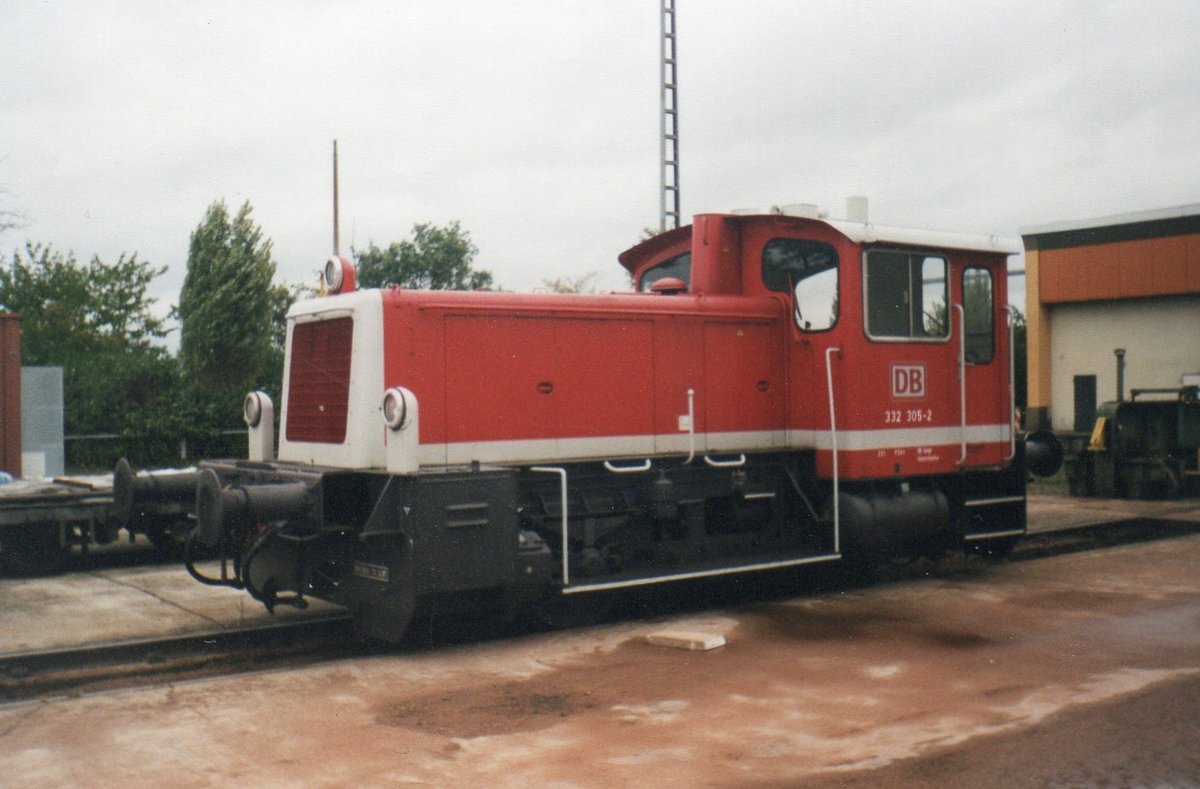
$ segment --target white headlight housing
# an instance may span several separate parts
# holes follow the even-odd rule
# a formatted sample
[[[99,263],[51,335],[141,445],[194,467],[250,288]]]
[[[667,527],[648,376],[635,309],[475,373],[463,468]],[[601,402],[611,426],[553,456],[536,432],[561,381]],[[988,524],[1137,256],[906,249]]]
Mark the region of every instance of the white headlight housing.
[[[243,402],[243,419],[247,426],[248,448],[248,456],[251,461],[266,462],[274,460],[274,405],[269,395],[261,391],[252,391],[247,394]]]

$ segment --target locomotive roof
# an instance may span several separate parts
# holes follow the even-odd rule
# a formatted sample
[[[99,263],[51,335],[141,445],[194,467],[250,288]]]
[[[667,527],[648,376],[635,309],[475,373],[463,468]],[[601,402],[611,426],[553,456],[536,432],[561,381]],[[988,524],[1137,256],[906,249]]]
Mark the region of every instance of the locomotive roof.
[[[785,213],[763,213],[721,214],[728,220],[747,221],[785,217],[828,226],[856,243],[865,244],[893,244],[918,247],[989,252],[1011,255],[1019,253],[1023,249],[1017,240],[988,235],[917,229],[835,219],[821,218]],[[618,257],[623,266],[631,271],[640,263],[661,250],[690,238],[692,226],[688,225],[655,236],[622,253]]]
[[[837,230],[857,243],[887,243],[914,246],[1002,253],[1010,255],[1022,251],[1018,241],[989,235],[927,230],[855,222],[847,220],[836,220],[824,219],[818,220]]]

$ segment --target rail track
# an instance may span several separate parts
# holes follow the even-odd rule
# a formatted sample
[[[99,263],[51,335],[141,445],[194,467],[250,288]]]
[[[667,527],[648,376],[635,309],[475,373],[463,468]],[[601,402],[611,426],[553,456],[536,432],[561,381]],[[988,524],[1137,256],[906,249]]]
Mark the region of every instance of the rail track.
[[[376,650],[355,640],[349,615],[247,628],[21,653],[0,654],[0,703],[79,695],[126,687],[172,683],[205,677],[298,666],[371,654]],[[1003,561],[1022,562],[1185,536],[1200,533],[1200,523],[1141,517],[1027,535]],[[649,609],[649,615],[691,608],[732,605],[773,600],[785,594],[817,594],[864,583],[862,578],[837,570],[798,589],[782,583],[763,584],[760,592],[748,591],[745,583],[727,594],[665,596],[660,610]],[[495,627],[468,627],[434,637],[425,644],[432,647],[469,640],[478,640],[497,636]],[[875,582],[895,582],[929,574],[928,566],[892,569],[871,579]],[[969,559],[939,571],[944,574],[969,569],[976,560]],[[515,635],[522,631],[520,626],[510,626],[500,635]],[[414,643],[400,649],[420,647]]]
[[[354,640],[348,615],[233,630],[225,630],[20,653],[0,654],[0,703],[49,696],[73,695],[130,686],[182,681],[199,677],[281,667],[298,662],[351,656],[363,650]]]

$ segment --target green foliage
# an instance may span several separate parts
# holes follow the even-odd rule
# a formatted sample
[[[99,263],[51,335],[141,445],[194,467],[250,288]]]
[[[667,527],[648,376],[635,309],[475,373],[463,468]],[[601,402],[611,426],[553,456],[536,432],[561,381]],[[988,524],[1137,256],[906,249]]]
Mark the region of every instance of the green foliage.
[[[493,279],[490,271],[473,269],[473,260],[478,251],[456,220],[444,228],[429,223],[417,224],[413,227],[411,238],[380,248],[371,243],[365,251],[353,250],[359,287],[371,288],[395,285],[410,289],[451,290],[471,290],[490,289]]]
[[[136,467],[178,465],[181,445],[186,442],[189,457],[231,456],[244,452],[245,434],[238,436],[242,398],[248,389],[263,388],[278,400],[287,310],[307,289],[272,284],[275,268],[268,242],[252,220],[248,202],[231,218],[222,202],[212,204],[191,237],[187,275],[176,313],[181,322],[180,355],[173,358],[161,344],[167,330],[152,310],[155,300],[146,295],[151,282],[165,271],[126,254],[110,265],[95,257],[86,265],[47,246],[30,244],[0,265],[0,308],[22,314],[22,363],[64,367],[65,429],[68,436],[117,435],[114,439],[69,441],[67,463],[72,470],[109,470],[119,456],[127,456]]]
[[[1018,309],[1013,308],[1013,331],[1014,361],[1015,405],[1024,414],[1027,403],[1027,328],[1025,315]]]
[[[595,280],[598,275],[595,271],[572,278],[565,278],[543,279],[542,284],[549,292],[567,294],[596,293]]]
[[[279,374],[282,368],[282,330],[275,321],[291,302],[288,289],[271,284],[277,267],[271,254],[271,244],[251,217],[252,207],[247,200],[232,219],[223,201],[211,203],[190,239],[186,275],[176,311],[181,327],[179,358],[188,402],[200,423],[214,426],[235,423],[244,394],[251,389],[264,389],[278,397]]]
[[[4,308],[22,314],[23,357],[26,364],[50,364],[40,360],[65,354],[147,347],[165,334],[162,322],[149,311],[155,300],[145,294],[150,282],[165,271],[138,260],[136,254],[129,257],[122,255],[115,264],[107,264],[95,255],[86,267],[79,265],[72,252],[65,256],[48,246],[29,243],[23,252],[14,252],[10,265],[0,272],[0,302]]]
[[[136,254],[109,264],[94,256],[87,265],[79,264],[72,253],[64,255],[47,246],[32,243],[13,254],[10,264],[0,269],[0,308],[22,314],[22,363],[27,366],[60,366],[64,368],[64,428],[68,435],[115,433],[129,437],[152,431],[176,431],[173,407],[177,376],[174,360],[157,342],[166,335],[162,321],[151,313],[155,300],[146,294],[150,283],[165,270],[138,260]],[[120,450],[111,443],[81,446],[67,460],[73,467],[110,468]]]

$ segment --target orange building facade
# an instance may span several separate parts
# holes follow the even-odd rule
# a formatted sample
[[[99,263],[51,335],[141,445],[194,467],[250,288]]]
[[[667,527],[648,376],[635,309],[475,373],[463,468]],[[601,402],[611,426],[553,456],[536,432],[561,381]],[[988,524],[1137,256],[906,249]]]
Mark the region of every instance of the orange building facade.
[[[1099,403],[1119,398],[1133,388],[1168,388],[1180,386],[1185,377],[1200,373],[1200,203],[1180,207],[1023,229],[1026,264],[1026,306],[1028,325],[1028,426],[1063,431],[1089,431]]]

